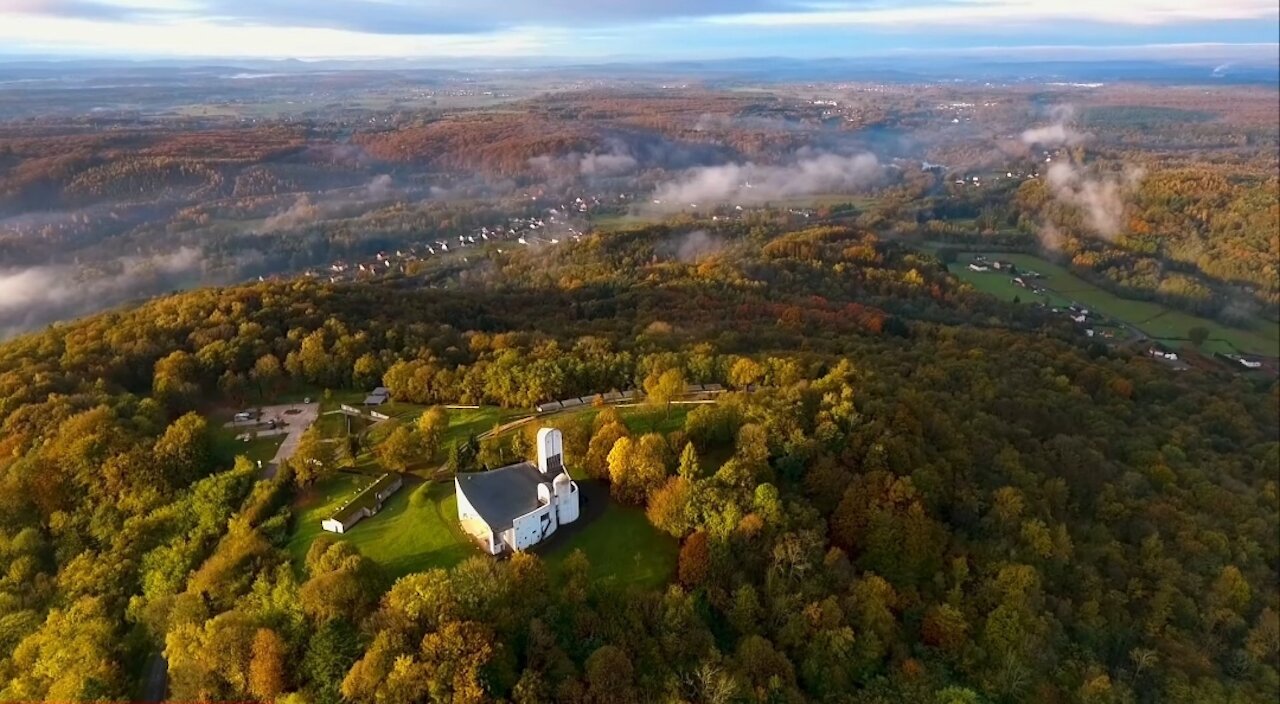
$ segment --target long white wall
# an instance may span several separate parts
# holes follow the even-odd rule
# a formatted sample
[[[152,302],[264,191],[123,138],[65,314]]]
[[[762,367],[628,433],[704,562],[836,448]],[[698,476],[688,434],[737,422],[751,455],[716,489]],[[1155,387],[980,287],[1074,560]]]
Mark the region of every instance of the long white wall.
[[[490,553],[495,555],[501,552],[501,547],[494,538],[493,532],[470,503],[462,489],[459,482],[455,477],[455,492],[457,499],[459,518],[460,523],[464,530],[481,541]]]

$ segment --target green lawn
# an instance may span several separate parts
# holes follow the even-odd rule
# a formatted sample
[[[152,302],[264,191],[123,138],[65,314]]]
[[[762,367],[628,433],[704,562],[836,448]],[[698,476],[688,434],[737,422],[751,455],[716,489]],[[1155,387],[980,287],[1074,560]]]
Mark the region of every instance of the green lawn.
[[[441,443],[442,450],[458,442],[464,442],[473,437],[493,429],[495,425],[515,419],[531,412],[518,409],[506,409],[493,406],[484,406],[478,409],[448,409],[450,423]]]
[[[261,461],[265,463],[273,459],[285,436],[258,437],[247,443],[236,439],[237,431],[217,425],[212,431],[213,441],[213,452],[218,461],[229,466],[237,456],[243,455],[253,462]]]
[[[362,521],[339,538],[352,543],[365,555],[379,563],[393,578],[436,567],[449,567],[479,552],[461,530],[457,521],[456,497],[451,482],[427,484],[428,500],[421,505],[410,499],[421,484],[407,485],[394,495],[380,513]],[[592,563],[592,575],[601,581],[656,589],[671,580],[679,544],[652,526],[642,511],[615,504],[600,493],[608,503],[599,517],[553,546],[543,557],[555,577],[563,561],[574,549],[582,549]],[[382,471],[370,453],[365,451],[357,461],[363,475],[344,473],[325,479],[294,503],[295,529],[287,547],[296,566],[300,570],[312,541],[323,532],[319,523]],[[522,411],[485,407],[478,409],[450,409],[450,427],[443,445],[479,434],[499,423],[519,417]],[[619,409],[632,432],[667,432],[683,426],[686,414],[695,406],[678,405],[667,414],[661,409],[639,406]],[[589,407],[564,414],[591,418],[599,410]],[[404,422],[412,422],[417,414],[410,414]],[[375,431],[369,439],[380,439]]]
[[[671,580],[675,569],[678,551],[678,541],[654,528],[641,510],[618,505],[610,501],[603,514],[580,532],[558,544],[544,556],[553,578],[559,579],[564,559],[575,550],[581,549],[590,561],[592,579],[604,584],[630,585],[648,589],[660,589]]]
[[[461,531],[457,521],[456,497],[451,482],[428,484],[427,502],[419,507],[410,497],[422,485],[406,486],[391,498],[380,513],[362,521],[338,538],[352,543],[361,553],[379,563],[392,578],[437,567],[446,569],[473,555],[482,554]],[[592,577],[600,582],[658,589],[672,578],[678,551],[677,541],[653,527],[641,510],[618,505],[610,501],[601,516],[542,556],[552,576],[558,578],[565,558],[579,548],[589,557]],[[324,479],[295,505],[295,529],[287,547],[296,568],[300,571],[312,541],[323,533],[319,522],[374,478],[345,474]]]
[[[636,434],[655,432],[665,434],[683,428],[688,415],[698,404],[672,404],[669,410],[644,404],[618,406],[619,413],[630,432]],[[592,422],[601,409],[591,406],[587,406],[553,413],[545,417],[554,424],[578,422]]]
[[[963,254],[949,267],[952,273],[983,291],[1004,300],[1012,300],[1016,295],[1024,302],[1040,300],[1050,305],[1059,306],[1075,301],[1105,316],[1121,320],[1133,325],[1152,337],[1163,340],[1176,347],[1190,343],[1185,340],[1191,327],[1202,326],[1210,331],[1210,341],[1203,347],[1206,352],[1241,351],[1280,357],[1280,326],[1258,317],[1250,328],[1230,327],[1218,322],[1172,309],[1159,303],[1122,298],[1085,281],[1065,268],[1034,255],[1017,253],[1000,253],[987,256],[1012,262],[1022,270],[1031,269],[1045,275],[1038,282],[1050,291],[1042,298],[1013,284],[1009,275],[1001,272],[972,272],[967,267],[971,254]]]
[[[450,567],[479,552],[461,531],[457,521],[456,499],[451,482],[427,484],[427,501],[418,507],[410,498],[421,485],[407,483],[390,499],[380,513],[357,524],[347,533],[336,537],[354,544],[361,553],[379,563],[393,578],[437,567]],[[287,546],[296,567],[300,570],[312,541],[323,532],[319,523],[374,477],[344,474],[324,479],[296,504],[294,533]]]

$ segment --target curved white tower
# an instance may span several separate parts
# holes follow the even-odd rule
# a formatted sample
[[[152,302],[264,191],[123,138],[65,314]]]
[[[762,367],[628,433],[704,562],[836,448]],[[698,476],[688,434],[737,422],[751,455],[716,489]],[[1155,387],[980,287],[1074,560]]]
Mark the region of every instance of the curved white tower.
[[[579,495],[577,486],[566,473],[561,473],[553,479],[553,490],[556,514],[558,523],[563,524],[573,522],[579,518]]]
[[[564,470],[563,459],[563,444],[561,432],[555,428],[543,428],[538,431],[537,437],[538,459],[538,468],[543,475],[554,475]]]

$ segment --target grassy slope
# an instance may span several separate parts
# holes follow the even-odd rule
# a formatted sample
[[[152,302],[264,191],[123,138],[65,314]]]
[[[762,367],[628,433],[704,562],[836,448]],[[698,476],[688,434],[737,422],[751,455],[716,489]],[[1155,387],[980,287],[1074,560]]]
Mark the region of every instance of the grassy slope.
[[[1241,351],[1280,356],[1280,326],[1258,319],[1250,329],[1236,328],[1178,311],[1157,303],[1122,298],[1082,280],[1063,267],[1030,254],[1007,253],[988,256],[1013,262],[1021,269],[1032,269],[1046,276],[1039,282],[1052,291],[1042,300],[1051,305],[1064,305],[1069,301],[1076,301],[1107,316],[1128,322],[1155,338],[1167,340],[1174,345],[1184,344],[1189,329],[1201,325],[1210,331],[1210,342],[1205,345],[1206,351],[1233,351],[1233,347]],[[972,273],[967,267],[969,256],[964,255],[950,267],[953,274],[985,292],[1005,300],[1011,300],[1017,295],[1024,303],[1039,299],[1036,295],[1011,283],[1009,275],[999,272]]]
[[[472,555],[480,554],[461,532],[456,520],[457,512],[456,500],[451,483],[434,483],[427,486],[427,501],[421,506],[412,505],[411,495],[423,485],[406,485],[389,500],[380,513],[357,524],[341,538],[356,546],[361,553],[381,564],[391,576],[396,577],[437,567],[447,568]],[[304,500],[305,505],[296,507],[296,530],[287,547],[295,563],[300,568],[312,541],[323,532],[319,523],[347,498],[372,478],[340,474],[320,482]]]
[[[544,556],[551,574],[558,579],[563,560],[575,550],[581,549],[590,561],[592,579],[608,584],[629,585],[653,589],[660,588],[670,580],[674,572],[678,550],[677,542],[651,525],[642,511],[610,502],[602,516],[586,529],[557,545]]]

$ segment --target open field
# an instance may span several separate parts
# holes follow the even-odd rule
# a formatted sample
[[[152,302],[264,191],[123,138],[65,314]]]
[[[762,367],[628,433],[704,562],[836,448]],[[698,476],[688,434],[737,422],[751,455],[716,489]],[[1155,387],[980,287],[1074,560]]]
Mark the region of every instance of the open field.
[[[1000,272],[973,272],[967,268],[973,253],[964,253],[949,268],[954,275],[981,290],[1004,300],[1018,298],[1023,302],[1040,301],[1053,306],[1061,306],[1076,302],[1109,317],[1128,323],[1151,337],[1178,347],[1189,344],[1187,339],[1189,329],[1199,326],[1210,330],[1210,337],[1203,349],[1207,352],[1245,352],[1280,357],[1280,327],[1258,317],[1249,329],[1226,326],[1219,322],[1175,310],[1159,303],[1122,298],[1081,279],[1066,268],[1034,255],[1018,253],[1004,253],[987,255],[1012,262],[1021,270],[1032,269],[1045,276],[1037,282],[1047,289],[1046,296],[1041,297],[1012,283],[1008,274]]]
[[[426,501],[417,506],[411,497],[423,484],[406,481],[405,486],[390,498],[378,514],[359,523],[347,533],[337,537],[353,544],[365,555],[379,563],[393,578],[437,567],[448,568],[472,555],[480,554],[458,527],[456,499],[451,482],[426,484]],[[300,569],[312,541],[323,532],[319,524],[346,499],[372,481],[374,477],[344,473],[322,480],[295,504],[295,531],[287,546],[296,567]]]
[[[229,465],[236,456],[243,455],[253,462],[268,462],[273,458],[284,439],[284,435],[257,438],[247,443],[236,439],[236,432],[230,429],[219,427],[214,430],[214,451],[219,459]]]
[[[654,528],[640,509],[621,506],[610,500],[601,516],[581,531],[573,534],[562,542],[555,542],[544,558],[553,577],[559,579],[564,561],[574,550],[582,550],[590,562],[590,574],[594,582],[619,586],[636,586],[642,588],[657,589],[669,582],[675,569],[678,550],[678,541]]]

